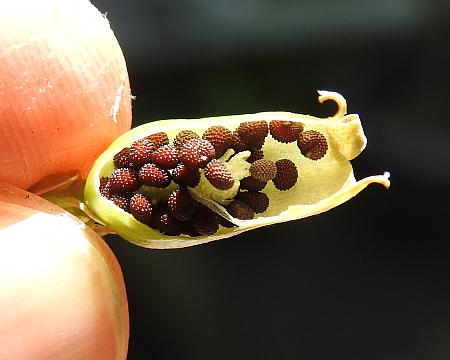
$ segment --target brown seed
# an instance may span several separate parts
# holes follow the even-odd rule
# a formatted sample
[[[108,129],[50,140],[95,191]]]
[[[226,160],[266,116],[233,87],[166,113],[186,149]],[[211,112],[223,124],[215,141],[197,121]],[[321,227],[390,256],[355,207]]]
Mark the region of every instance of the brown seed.
[[[234,183],[234,179],[232,174],[223,161],[216,159],[214,159],[209,162],[205,168],[205,173],[204,171],[205,176],[212,185],[216,188],[220,190],[227,190],[233,187]]]
[[[131,165],[129,153],[130,148],[129,147],[125,147],[118,153],[113,157],[113,162],[116,168],[129,168]]]
[[[252,163],[252,164],[249,169],[250,172],[252,177],[258,180],[266,182],[273,179],[276,175],[277,173],[277,169],[276,164],[269,160],[260,159]]]
[[[267,195],[261,192],[239,192],[235,198],[244,202],[251,207],[254,212],[257,213],[262,213],[267,210],[267,209],[269,205],[269,199]]]
[[[276,120],[272,120],[269,125],[270,135],[276,140],[283,143],[288,143],[296,141],[298,139],[299,135],[303,128],[303,125],[300,123],[296,123],[289,121]]]
[[[110,200],[118,207],[127,212],[130,212],[130,204],[131,194],[116,193],[110,196]]]
[[[171,178],[169,172],[166,170],[162,169],[154,164],[148,163],[143,166],[139,171],[139,178],[142,184],[147,186],[159,188],[164,188],[168,186],[171,182]]]
[[[198,204],[191,196],[187,189],[180,188],[173,191],[169,196],[167,202],[167,206],[169,211],[177,220],[184,221],[191,219],[193,214],[197,208]]]
[[[142,194],[134,194],[130,201],[130,211],[133,216],[139,221],[146,224],[149,224],[152,218],[152,204],[149,198]]]
[[[155,164],[164,169],[173,169],[178,165],[179,161],[179,152],[174,145],[165,145],[157,149],[152,153],[151,157],[151,161]]]
[[[129,155],[130,162],[132,167],[138,169],[144,165],[145,163],[149,163],[151,161],[151,157],[154,150],[156,150],[156,146],[148,140],[144,138],[136,141],[130,146]]]
[[[186,142],[193,139],[198,139],[200,138],[198,134],[191,130],[181,130],[176,136],[173,143],[174,145],[177,149],[181,149]]]
[[[153,142],[157,148],[162,147],[160,146],[168,145],[169,144],[169,140],[167,134],[164,132],[159,132],[154,134],[153,134],[146,137],[149,141]]]
[[[297,181],[298,176],[298,172],[295,164],[291,160],[287,159],[282,159],[275,162],[277,169],[277,173],[275,177],[272,181],[277,189],[283,191],[291,189],[295,185]]]
[[[183,164],[179,164],[172,172],[172,177],[175,183],[181,186],[185,186],[194,187],[198,185],[201,177],[198,169],[194,169],[187,166]]]
[[[194,230],[200,235],[207,236],[212,235],[218,231],[221,217],[211,210],[204,206],[201,206],[195,213],[190,221]]]
[[[108,198],[110,197],[111,193],[110,179],[107,177],[102,177],[100,180],[100,184],[99,189],[100,193],[103,197]]]
[[[254,144],[263,141],[268,134],[268,130],[269,131],[267,122],[263,120],[258,121],[250,121],[241,123],[237,129],[237,133],[242,139],[248,143],[252,143]]]
[[[309,130],[301,133],[298,138],[297,145],[304,156],[312,160],[318,160],[322,158],[326,153],[328,149],[328,145],[325,136],[318,132],[313,130]]]
[[[226,151],[226,150],[230,148],[232,140],[232,132],[228,129],[220,125],[215,125],[217,126],[212,126],[205,131],[202,137],[203,139],[208,141],[214,146],[217,158],[221,157]]]
[[[228,212],[232,217],[243,220],[250,220],[254,218],[254,212],[249,205],[248,205],[242,201],[238,200],[233,200],[226,208]]]
[[[201,139],[193,139],[186,142],[183,146],[180,151],[180,159],[182,163],[189,167],[196,168],[202,168],[206,166],[210,160],[215,157],[215,149],[209,141]]]
[[[138,173],[134,170],[126,168],[120,168],[115,170],[112,174],[110,178],[110,187],[111,191],[118,192],[132,192],[138,189],[141,185],[139,181]]]
[[[264,158],[264,154],[262,149],[255,149],[251,151],[251,154],[247,160],[247,162],[251,163]]]
[[[155,217],[153,221],[153,227],[159,231],[164,234],[173,236],[181,234],[181,227],[182,223],[175,218],[168,210],[167,208],[161,207],[155,213]]]
[[[240,180],[240,188],[243,189],[251,191],[260,191],[264,189],[267,183],[268,182],[258,180],[250,176]]]

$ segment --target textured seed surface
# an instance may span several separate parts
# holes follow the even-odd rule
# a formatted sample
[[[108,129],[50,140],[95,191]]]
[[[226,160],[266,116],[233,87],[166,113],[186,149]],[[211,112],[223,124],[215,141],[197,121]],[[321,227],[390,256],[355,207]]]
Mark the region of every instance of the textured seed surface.
[[[179,235],[181,232],[181,222],[176,219],[166,208],[161,208],[157,213],[153,222],[153,226],[162,233],[168,235]]]
[[[187,166],[195,168],[202,168],[206,166],[209,161],[215,157],[215,149],[209,141],[201,139],[193,139],[186,142],[183,146],[180,152],[180,160]]]
[[[168,198],[167,202],[167,206],[169,211],[177,220],[184,221],[189,220],[192,216],[198,205],[194,199],[192,198],[187,189],[180,188],[173,191]]]
[[[247,160],[247,162],[251,163],[264,158],[264,153],[262,149],[255,149],[251,151],[251,154]]]
[[[107,198],[111,195],[111,191],[110,180],[108,177],[102,177],[100,180],[100,184],[99,189],[100,193],[103,197]]]
[[[297,145],[304,156],[312,160],[318,160],[322,158],[326,153],[328,149],[328,145],[325,136],[318,132],[313,130],[309,130],[301,133],[298,138]]]
[[[242,139],[236,131],[232,133],[232,140],[230,146],[233,150],[234,149],[236,153],[239,152],[241,152],[249,149],[250,147],[248,143]]]
[[[136,194],[131,197],[130,203],[130,211],[133,216],[138,220],[144,223],[149,224],[151,220],[152,216],[152,204],[149,198],[142,194]]]
[[[151,161],[151,156],[153,152],[156,148],[155,144],[146,139],[141,139],[134,142],[130,147],[129,154],[130,162],[133,167],[137,169],[147,163]]]
[[[164,145],[153,152],[151,156],[151,161],[155,164],[164,169],[173,169],[178,165],[179,161],[179,152],[174,145]]]
[[[234,179],[232,174],[226,165],[222,161],[217,159],[214,159],[209,162],[205,168],[205,173],[204,171],[205,176],[212,185],[216,188],[220,190],[227,190],[233,187],[234,183]]]
[[[233,200],[226,208],[228,212],[232,217],[243,220],[250,220],[254,218],[254,212],[251,207],[242,201],[238,200]]]
[[[195,231],[200,235],[208,236],[212,235],[218,231],[219,227],[220,220],[217,214],[206,208],[206,210],[202,208],[195,213],[191,220],[192,226]]]
[[[259,121],[244,122],[240,124],[237,130],[237,134],[245,141],[249,143],[254,143],[261,142],[267,136],[269,131],[267,122],[263,120]]]
[[[125,147],[118,153],[114,156],[113,161],[114,164],[116,168],[127,168],[131,166],[130,158],[129,153],[130,148],[129,147]]]
[[[275,162],[277,169],[277,173],[275,177],[272,181],[277,189],[283,191],[291,189],[295,185],[297,181],[298,176],[298,172],[295,164],[291,160],[287,159],[282,159]]]
[[[251,191],[260,191],[264,189],[267,183],[267,182],[256,179],[250,176],[240,180],[240,188],[243,189]]]
[[[146,137],[149,141],[153,142],[157,148],[162,147],[160,146],[168,145],[169,144],[169,140],[167,134],[164,132],[159,132],[154,134],[153,134]]]
[[[181,149],[186,142],[193,139],[198,139],[199,135],[193,131],[191,130],[181,130],[176,136],[173,143],[176,148]]]
[[[171,180],[170,173],[166,170],[162,169],[156,165],[151,163],[147,163],[139,171],[139,178],[142,184],[147,186],[159,188],[165,188],[170,184]]]
[[[131,195],[129,194],[121,194],[117,193],[110,196],[110,200],[118,207],[127,212],[130,212],[130,201]]]
[[[216,155],[217,158],[223,155],[226,150],[230,148],[232,140],[232,132],[228,129],[220,125],[212,126],[205,131],[202,137],[203,139],[208,141],[212,144],[215,149]]]
[[[267,195],[261,192],[241,192],[237,194],[236,199],[239,200],[243,201],[245,203],[250,206],[255,213],[262,213],[268,209],[269,205],[269,199]]]
[[[273,162],[269,160],[260,159],[252,163],[249,170],[251,174],[252,177],[258,180],[266,182],[273,179],[276,176],[277,172],[277,168],[274,162]]]
[[[200,181],[200,173],[198,169],[190,168],[183,164],[179,164],[172,172],[172,177],[175,183],[181,186],[185,186],[194,187],[198,185]]]
[[[276,140],[283,143],[289,143],[298,140],[299,134],[302,131],[303,127],[300,123],[296,124],[290,121],[272,120],[269,125],[269,130],[272,137]]]
[[[120,168],[115,170],[112,174],[110,178],[110,187],[112,191],[119,192],[131,192],[137,190],[140,186],[139,178],[138,177],[138,173],[134,170],[126,168]]]

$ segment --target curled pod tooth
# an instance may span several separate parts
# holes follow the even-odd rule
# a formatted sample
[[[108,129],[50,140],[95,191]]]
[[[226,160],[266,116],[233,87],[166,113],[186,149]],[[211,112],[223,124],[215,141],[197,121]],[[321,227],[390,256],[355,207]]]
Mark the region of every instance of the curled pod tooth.
[[[319,92],[319,101],[332,100],[337,104],[337,112],[333,117],[323,118],[285,112],[273,112],[199,119],[184,119],[156,121],[134,128],[120,137],[98,158],[87,179],[85,189],[85,204],[96,219],[129,241],[148,248],[173,248],[190,246],[230,237],[263,226],[299,219],[329,210],[350,199],[372,183],[379,183],[389,187],[388,174],[368,177],[356,182],[350,161],[361,153],[367,143],[358,115],[346,113],[346,101],[341,95],[331,92]],[[135,177],[120,174],[124,171],[135,171],[131,169],[116,168],[113,159],[116,154],[136,141],[161,132],[165,132],[172,143],[177,135],[184,130],[189,130],[196,134],[204,134],[213,126],[223,126],[233,134],[229,149],[223,154],[216,152],[212,143],[191,134],[194,138],[185,141],[180,150],[180,164],[199,171],[201,176],[198,185],[185,188],[186,184],[172,182],[170,177],[176,178],[174,170],[165,170],[169,179],[159,191],[167,197],[180,186],[193,197],[196,203],[200,203],[221,217],[219,229],[213,233],[215,225],[204,224],[199,219],[195,230],[189,220],[177,220],[174,215],[178,210],[165,208],[162,213],[155,210],[150,226],[139,221],[118,207],[101,193],[107,194],[105,177],[109,179],[112,192],[113,183],[122,192],[141,192],[146,190],[139,179],[127,182]],[[262,158],[278,165],[276,176],[268,182],[253,179],[250,175],[251,163],[247,161],[255,147],[264,143]],[[225,163],[230,170],[234,183],[230,190],[218,189],[211,185],[205,175],[205,166],[215,158]],[[309,130],[325,136],[327,146],[326,155],[319,161],[310,161],[323,153],[324,145],[319,147],[320,151],[305,149]],[[299,134],[298,142],[280,142],[275,137],[286,141],[292,139],[283,131],[275,129],[279,124],[272,125],[272,134],[268,135],[270,121],[288,122]],[[259,192],[263,186],[265,195],[238,195],[244,190]],[[242,140],[242,145],[232,140],[237,136]],[[287,162],[294,164],[298,175],[294,176],[295,171]],[[268,199],[269,204],[265,212],[259,213],[266,205]],[[190,216],[180,211],[182,219]],[[182,204],[175,201],[172,206]],[[256,185],[250,181],[260,181]],[[195,211],[190,218],[194,218]]]

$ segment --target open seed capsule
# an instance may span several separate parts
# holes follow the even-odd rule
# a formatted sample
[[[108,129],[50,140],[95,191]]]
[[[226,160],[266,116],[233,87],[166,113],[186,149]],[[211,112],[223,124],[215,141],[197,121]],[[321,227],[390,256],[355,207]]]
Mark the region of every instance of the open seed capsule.
[[[334,116],[322,118],[285,112],[269,112],[253,114],[196,119],[181,119],[152,122],[135,128],[120,137],[98,159],[88,177],[85,189],[85,203],[95,216],[109,228],[130,242],[149,248],[171,248],[191,246],[228,237],[263,226],[302,218],[326,211],[350,199],[371,183],[379,183],[389,187],[388,173],[355,181],[350,161],[361,153],[367,143],[358,115],[346,113],[346,100],[335,92],[319,91],[319,101],[333,100],[339,108]],[[104,185],[116,169],[114,162],[116,155],[136,141],[161,132],[166,133],[171,144],[182,131],[189,131],[199,135],[194,146],[183,145],[180,151],[182,155],[175,171],[176,160],[166,171],[170,176],[164,189],[143,185],[127,195],[142,193],[169,216],[178,216],[181,229],[190,229],[188,219],[183,226],[184,217],[172,213],[174,206],[174,190],[180,188],[184,194],[181,206],[194,210],[204,205],[222,218],[221,224],[234,225],[235,227],[212,224],[206,228],[207,220],[199,218],[205,211],[192,214],[203,231],[183,231],[178,235],[168,235],[142,222],[117,206],[109,198]],[[286,180],[282,182],[275,176],[261,191],[268,206],[264,205],[265,210],[255,214],[251,220],[245,220],[234,217],[227,210],[230,204],[241,201],[237,195],[244,190],[253,191],[246,185],[240,187],[240,181],[245,178],[246,184],[253,174],[249,171],[251,164],[247,160],[253,150],[262,144],[262,158],[276,164]],[[283,128],[283,139],[289,139],[289,143],[274,139],[267,129],[271,121],[278,121],[282,124],[291,124],[292,130],[300,136],[302,132],[312,131],[326,139],[326,146],[322,146],[320,156],[305,156],[293,138],[298,135],[286,133],[290,127]],[[228,138],[229,150],[223,149],[215,154],[214,148],[205,138],[215,138],[221,134],[209,134],[214,126],[227,128],[229,133],[240,133],[244,140],[236,153],[237,147]],[[184,166],[186,171],[200,172],[200,181],[184,182],[179,180],[179,168]],[[255,128],[261,129],[256,140],[247,138],[252,137],[252,122],[259,122]],[[214,175],[204,173],[212,168],[206,165],[209,161],[215,162]],[[198,166],[192,165],[189,159],[198,156],[202,163]],[[217,177],[222,171],[228,178],[222,182]],[[191,147],[197,149],[195,154],[186,153]],[[206,130],[209,136],[203,136]],[[190,188],[188,184],[196,185]],[[171,199],[167,206],[169,195]]]

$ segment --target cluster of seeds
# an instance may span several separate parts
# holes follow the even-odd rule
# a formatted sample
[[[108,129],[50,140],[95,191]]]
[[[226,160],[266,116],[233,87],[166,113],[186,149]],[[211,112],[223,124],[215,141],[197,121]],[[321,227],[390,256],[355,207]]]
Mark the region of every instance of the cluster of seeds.
[[[235,154],[244,151],[251,151],[247,161],[251,164],[249,170],[250,176],[240,179],[240,186],[235,196],[225,209],[235,218],[243,220],[253,219],[255,215],[266,211],[270,205],[268,196],[262,191],[270,180],[279,191],[289,190],[297,183],[298,171],[296,165],[290,159],[280,159],[274,162],[264,159],[263,145],[269,133],[277,141],[284,144],[295,142],[304,156],[312,160],[318,160],[326,154],[328,147],[326,138],[315,130],[303,131],[303,125],[296,122],[273,120],[269,124],[265,121],[242,122],[234,132],[220,125],[209,127],[201,137],[192,130],[179,131],[171,144],[166,133],[160,132],[138,140],[116,154],[113,159],[115,169],[109,177],[102,178],[100,182],[100,194],[112,201],[117,206],[133,215],[135,219],[167,235],[176,235],[185,234],[191,236],[211,235],[218,231],[219,226],[230,227],[234,225],[192,198],[188,187],[195,188],[200,182],[203,174],[208,182],[219,191],[232,189],[236,180],[229,165],[219,158],[229,149],[233,149]],[[173,189],[163,198],[152,198],[147,190],[151,188],[168,188]]]

